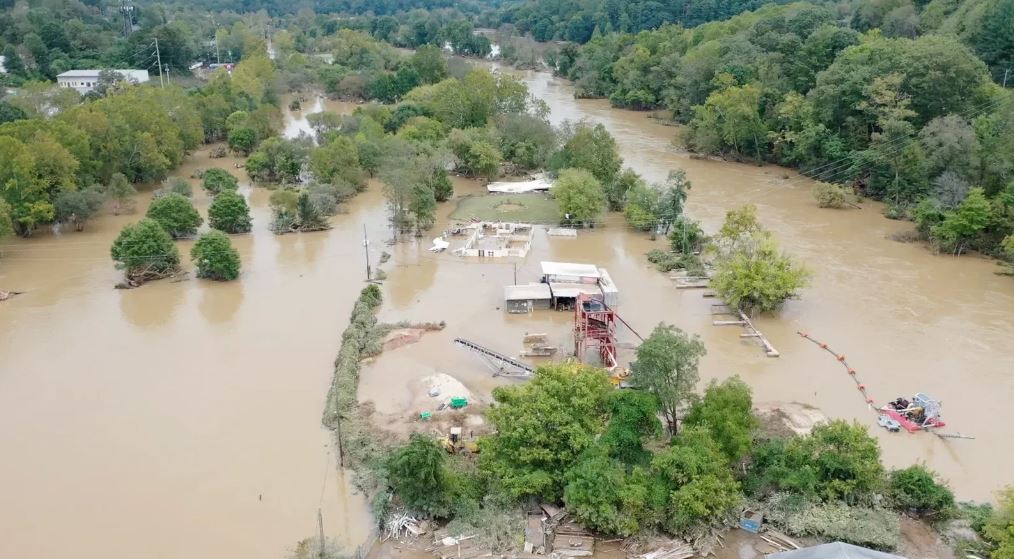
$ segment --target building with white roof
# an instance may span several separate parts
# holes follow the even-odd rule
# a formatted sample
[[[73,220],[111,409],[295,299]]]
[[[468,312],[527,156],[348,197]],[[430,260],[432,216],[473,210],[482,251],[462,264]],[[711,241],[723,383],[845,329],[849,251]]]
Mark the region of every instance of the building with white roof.
[[[62,73],[57,76],[58,87],[74,88],[78,93],[85,94],[93,90],[97,87],[102,69],[89,69],[85,70],[72,70]],[[148,82],[150,78],[147,70],[125,69],[116,69],[112,71],[120,75],[123,80],[136,84]]]

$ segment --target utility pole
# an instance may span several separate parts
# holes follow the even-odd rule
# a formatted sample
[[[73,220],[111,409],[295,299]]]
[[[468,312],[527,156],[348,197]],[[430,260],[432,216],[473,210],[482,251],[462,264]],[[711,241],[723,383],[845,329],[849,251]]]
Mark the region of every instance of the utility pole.
[[[1006,68],[1005,71],[1002,86],[1002,88],[1005,88],[1010,70],[1010,68]]]
[[[167,66],[165,70],[166,76],[166,81],[167,85],[171,86],[171,83],[169,75],[169,67]]]
[[[363,229],[364,235],[363,239],[363,243],[365,255],[366,263],[366,280],[370,281],[372,277],[371,274],[371,270],[369,254],[369,243],[367,235],[367,230],[364,222]]]
[[[514,261],[513,266],[514,285],[517,285],[517,263],[515,262]]]
[[[217,32],[216,34],[215,41],[216,59],[218,64],[220,65],[221,61],[219,49],[219,44],[217,36]]]
[[[320,546],[319,557],[322,559],[325,557],[326,552],[326,548],[325,539],[321,509],[319,507],[318,512],[318,522],[320,542]]]
[[[154,39],[154,43],[156,51],[157,62],[159,71],[160,83],[161,87],[165,87],[163,80],[163,72],[162,65],[160,57],[160,52],[158,44],[157,37]]]

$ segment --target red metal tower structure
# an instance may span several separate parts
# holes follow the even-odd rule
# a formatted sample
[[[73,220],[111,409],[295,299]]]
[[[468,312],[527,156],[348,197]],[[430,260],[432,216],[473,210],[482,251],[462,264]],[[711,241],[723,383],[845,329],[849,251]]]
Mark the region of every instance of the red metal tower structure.
[[[589,349],[596,348],[603,366],[611,370],[617,366],[616,313],[601,301],[592,298],[585,294],[580,294],[576,300],[574,328],[575,342],[575,357],[583,363]]]

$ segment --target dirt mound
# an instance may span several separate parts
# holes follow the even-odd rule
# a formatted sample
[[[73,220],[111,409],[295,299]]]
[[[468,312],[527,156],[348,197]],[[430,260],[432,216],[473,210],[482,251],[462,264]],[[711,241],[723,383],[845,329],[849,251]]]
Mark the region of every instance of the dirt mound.
[[[820,410],[809,405],[796,402],[771,402],[755,404],[754,411],[761,421],[761,433],[771,436],[786,436],[791,434],[806,435],[817,425],[828,421],[828,417]]]
[[[399,328],[388,333],[383,342],[383,348],[385,352],[418,342],[426,330],[418,328]]]

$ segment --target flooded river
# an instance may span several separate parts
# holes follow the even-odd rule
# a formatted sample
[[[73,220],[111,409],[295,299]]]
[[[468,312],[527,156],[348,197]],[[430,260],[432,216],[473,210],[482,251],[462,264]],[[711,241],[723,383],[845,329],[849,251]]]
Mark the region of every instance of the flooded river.
[[[363,279],[362,226],[367,224],[375,261],[382,247],[395,255],[386,268],[384,320],[447,320],[447,329],[386,355],[364,370],[360,396],[394,419],[413,413],[411,381],[436,372],[451,373],[479,395],[501,382],[470,355],[451,346],[453,337],[467,337],[509,354],[518,351],[523,332],[545,332],[567,349],[570,314],[507,315],[501,311],[503,286],[513,282],[514,262],[481,263],[428,252],[429,239],[388,246],[383,200],[377,185],[355,199],[329,232],[276,236],[268,231],[267,190],[251,188],[233,159],[211,160],[203,149],[176,174],[187,177],[198,167],[222,166],[238,174],[254,211],[254,233],[233,239],[244,260],[239,282],[160,281],[129,292],[111,289],[120,277],[109,257],[109,247],[122,225],[140,218],[151,192],[142,192],[136,215],[100,217],[84,233],[40,234],[31,240],[9,239],[0,244],[0,287],[27,292],[0,305],[0,443],[6,450],[0,469],[5,537],[0,540],[0,557],[221,557],[278,558],[299,539],[315,534],[317,509],[322,508],[326,532],[348,546],[358,544],[369,529],[368,511],[336,472],[333,447],[319,420],[340,335]],[[891,466],[923,461],[943,474],[963,498],[987,499],[998,485],[1014,482],[1014,451],[1002,419],[1014,395],[1014,350],[1008,338],[1014,323],[1014,281],[994,275],[995,265],[984,260],[935,256],[919,246],[896,243],[887,236],[910,225],[883,219],[874,203],[854,211],[818,210],[805,181],[779,168],[692,160],[668,147],[676,129],[656,125],[641,114],[610,109],[606,102],[574,100],[570,87],[540,73],[523,73],[533,92],[550,104],[552,120],[589,118],[604,123],[617,139],[627,164],[652,180],[662,180],[671,168],[684,167],[694,184],[688,210],[713,231],[727,209],[751,201],[787,251],[803,259],[814,271],[813,285],[779,315],[758,322],[783,357],[769,360],[734,327],[711,327],[710,303],[699,291],[680,291],[646,264],[643,253],[657,245],[610,216],[606,227],[569,239],[550,239],[539,230],[528,258],[517,262],[518,281],[536,281],[539,260],[591,262],[607,268],[620,288],[620,314],[644,336],[661,320],[702,335],[709,352],[702,365],[705,380],[739,374],[753,386],[757,401],[806,401],[833,417],[855,418],[874,428],[875,420],[834,358],[796,337],[795,330],[806,330],[846,353],[878,401],[919,390],[941,397],[949,427],[978,439],[944,441],[933,436],[877,433]],[[287,115],[286,134],[307,130],[304,119]],[[196,187],[194,201],[205,216],[209,199]],[[459,193],[478,192],[477,184],[456,180]],[[179,242],[184,259],[191,243]],[[443,204],[441,228],[451,205]]]

